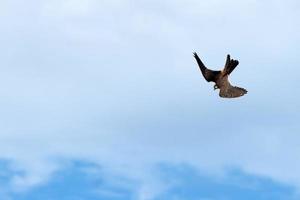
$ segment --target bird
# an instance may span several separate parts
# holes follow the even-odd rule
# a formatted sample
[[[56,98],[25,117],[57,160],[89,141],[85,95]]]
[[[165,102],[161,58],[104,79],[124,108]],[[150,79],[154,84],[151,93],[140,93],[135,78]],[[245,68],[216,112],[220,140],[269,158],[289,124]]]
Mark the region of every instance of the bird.
[[[228,78],[232,71],[236,68],[239,63],[239,61],[237,60],[231,59],[229,53],[227,56],[224,68],[220,71],[217,71],[206,68],[205,66],[195,51],[193,54],[196,60],[200,70],[203,76],[207,82],[213,82],[215,83],[214,88],[214,90],[219,89],[220,89],[219,94],[220,97],[225,98],[235,98],[240,97],[244,95],[248,92],[246,89],[240,87],[234,86],[231,85],[228,79]]]

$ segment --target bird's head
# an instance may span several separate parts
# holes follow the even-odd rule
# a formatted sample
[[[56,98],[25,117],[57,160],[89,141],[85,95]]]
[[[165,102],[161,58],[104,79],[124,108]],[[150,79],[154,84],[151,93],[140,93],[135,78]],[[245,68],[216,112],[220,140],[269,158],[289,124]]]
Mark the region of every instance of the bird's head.
[[[214,90],[219,89],[219,88],[215,83],[214,88]]]

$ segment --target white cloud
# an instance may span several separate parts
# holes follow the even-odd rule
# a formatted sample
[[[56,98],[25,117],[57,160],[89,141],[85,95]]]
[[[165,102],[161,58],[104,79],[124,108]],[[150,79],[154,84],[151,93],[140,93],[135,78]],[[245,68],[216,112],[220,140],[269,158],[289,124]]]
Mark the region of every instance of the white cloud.
[[[21,36],[4,32],[3,51],[6,56],[1,60],[4,69],[0,76],[1,90],[1,101],[0,157],[14,161],[17,169],[26,172],[11,179],[13,188],[25,189],[47,181],[53,172],[64,164],[61,160],[80,159],[94,162],[102,166],[111,173],[125,175],[141,183],[139,200],[149,199],[167,187],[158,177],[150,176],[151,166],[161,162],[181,163],[185,162],[214,175],[220,173],[228,166],[238,166],[250,173],[263,175],[299,187],[300,179],[297,173],[300,164],[297,160],[299,127],[297,122],[299,107],[294,88],[299,85],[296,77],[289,83],[285,74],[299,71],[293,64],[298,62],[297,44],[299,43],[297,14],[295,7],[280,3],[274,4],[251,1],[238,2],[234,1],[163,1],[43,1],[40,5],[33,1],[27,5],[32,12],[27,15],[23,13]],[[213,66],[223,65],[225,54],[231,51],[234,58],[240,59],[241,64],[233,74],[232,81],[250,87],[248,96],[239,100],[227,101],[221,100],[201,78],[191,55],[194,50],[201,52],[205,62]],[[7,12],[11,22],[4,25],[19,31],[20,19],[12,14],[17,7],[11,6],[11,13]],[[31,24],[36,17],[38,24]],[[283,63],[286,68],[281,72]],[[269,79],[264,79],[267,72]]]
[[[60,0],[55,0],[53,1],[45,1],[45,2],[42,7],[42,14],[46,16],[59,17],[82,17],[88,15],[92,11],[94,2],[93,0],[66,0],[58,1]]]

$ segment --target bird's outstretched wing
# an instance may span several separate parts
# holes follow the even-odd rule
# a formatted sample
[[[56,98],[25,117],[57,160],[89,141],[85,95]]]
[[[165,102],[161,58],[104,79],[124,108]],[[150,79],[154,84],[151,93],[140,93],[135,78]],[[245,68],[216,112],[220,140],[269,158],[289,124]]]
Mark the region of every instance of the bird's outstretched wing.
[[[229,75],[236,67],[239,63],[239,62],[240,61],[231,59],[229,54],[228,53],[225,65],[223,71],[224,75]]]
[[[216,81],[217,77],[220,73],[222,71],[216,71],[208,69],[207,69],[203,63],[198,56],[197,53],[194,52],[193,54],[203,75],[206,80],[206,81],[210,82],[211,81]]]
[[[231,86],[230,84],[227,86],[222,87],[221,86],[219,95],[220,97],[229,98],[234,98],[242,96],[247,93],[247,90],[243,88],[234,86]]]

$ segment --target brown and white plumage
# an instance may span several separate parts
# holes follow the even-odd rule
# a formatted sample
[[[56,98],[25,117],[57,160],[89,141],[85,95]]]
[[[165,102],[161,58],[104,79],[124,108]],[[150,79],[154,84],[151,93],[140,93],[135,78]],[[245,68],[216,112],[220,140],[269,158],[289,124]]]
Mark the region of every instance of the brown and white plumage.
[[[231,85],[228,79],[228,77],[230,74],[236,67],[239,63],[237,60],[230,59],[230,55],[227,55],[227,57],[225,65],[223,70],[221,71],[217,71],[211,70],[205,67],[205,66],[198,56],[197,53],[194,53],[194,56],[203,75],[207,82],[215,82],[214,90],[215,89],[220,89],[219,95],[220,97],[229,98],[233,98],[242,96],[247,93],[246,89],[234,86]]]

